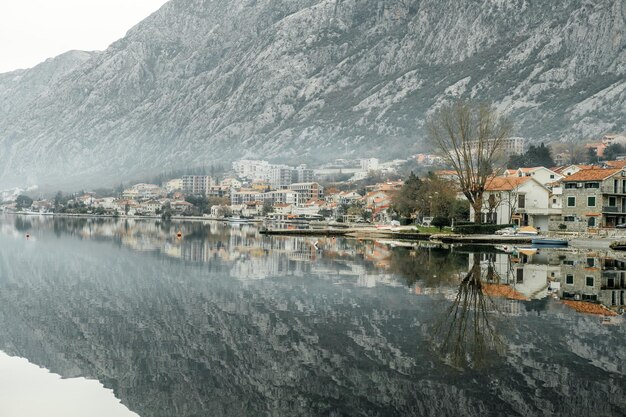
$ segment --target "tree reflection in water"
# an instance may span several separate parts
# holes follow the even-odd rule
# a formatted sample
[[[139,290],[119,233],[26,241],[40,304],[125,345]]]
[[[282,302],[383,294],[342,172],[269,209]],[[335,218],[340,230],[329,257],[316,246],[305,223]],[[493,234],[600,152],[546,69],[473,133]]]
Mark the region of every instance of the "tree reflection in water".
[[[498,312],[496,305],[489,295],[485,294],[484,283],[497,283],[501,280],[496,272],[492,260],[488,261],[486,271],[482,270],[479,254],[473,254],[473,263],[469,271],[462,280],[452,304],[445,310],[440,319],[434,325],[431,337],[435,350],[448,363],[457,368],[475,368],[484,366],[492,356],[501,354],[504,350],[504,344],[498,333],[493,319]],[[483,272],[487,281],[483,281]]]
[[[457,284],[460,277],[467,268],[468,260],[468,253],[452,252],[448,249],[436,247],[434,248],[421,248],[416,250],[403,248],[395,248],[391,253],[390,261],[391,271],[401,276],[409,286],[415,285],[418,281],[423,286],[431,288]]]

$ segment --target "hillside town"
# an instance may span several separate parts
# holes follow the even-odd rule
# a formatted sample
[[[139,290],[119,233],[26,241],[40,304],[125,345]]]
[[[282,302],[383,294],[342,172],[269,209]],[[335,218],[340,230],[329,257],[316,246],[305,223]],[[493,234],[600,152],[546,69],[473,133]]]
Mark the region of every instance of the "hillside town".
[[[280,223],[320,221],[348,223],[405,224],[430,225],[433,219],[444,218],[443,226],[475,219],[475,211],[459,190],[457,172],[443,166],[442,158],[436,155],[420,154],[407,159],[385,162],[372,158],[353,160],[338,160],[315,169],[303,165],[295,166],[273,164],[263,160],[237,160],[221,177],[206,175],[185,175],[158,183],[137,183],[107,195],[91,192],[68,194],[58,193],[52,198],[31,198],[17,190],[2,193],[2,211],[42,214],[89,215],[134,217],[227,219],[231,221],[265,220]],[[626,227],[626,159],[602,160],[602,156],[613,147],[626,145],[626,137],[621,135],[605,135],[599,143],[585,145],[598,160],[594,163],[509,168],[491,177],[486,184],[480,216],[482,223],[506,226],[531,226],[540,231],[560,231],[594,233],[601,229]],[[513,138],[506,143],[505,153],[514,162],[526,149],[523,138]],[[408,177],[400,175],[401,169],[408,162],[424,169],[420,179],[411,173]]]

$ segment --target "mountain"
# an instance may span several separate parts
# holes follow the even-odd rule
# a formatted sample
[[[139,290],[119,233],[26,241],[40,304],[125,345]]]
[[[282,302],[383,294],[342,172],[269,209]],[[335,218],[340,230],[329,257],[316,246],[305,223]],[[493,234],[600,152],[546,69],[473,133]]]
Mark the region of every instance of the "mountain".
[[[172,0],[104,51],[92,54],[73,53],[56,66],[55,59],[30,70],[0,75],[0,186],[34,183],[55,186],[108,185],[120,180],[176,168],[228,162],[234,158],[250,156],[289,160],[325,160],[343,156],[403,156],[422,147],[424,118],[441,103],[459,97],[490,101],[514,118],[517,134],[535,140],[578,139],[626,129],[626,3],[622,0],[573,0],[553,2],[491,0],[478,3],[468,0],[248,0]],[[32,86],[22,84],[17,78],[34,80]]]

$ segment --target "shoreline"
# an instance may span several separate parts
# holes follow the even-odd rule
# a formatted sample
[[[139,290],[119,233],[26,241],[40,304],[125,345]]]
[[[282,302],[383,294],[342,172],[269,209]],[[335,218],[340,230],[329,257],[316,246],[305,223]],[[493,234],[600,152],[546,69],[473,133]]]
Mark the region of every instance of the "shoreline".
[[[443,234],[435,234],[412,232],[406,227],[398,229],[380,229],[373,227],[352,227],[348,226],[340,228],[298,229],[260,229],[259,234],[273,236],[332,237],[341,237],[370,240],[383,239],[410,242],[428,242],[450,244],[474,244],[490,246],[513,244],[530,245],[535,236],[473,235]],[[111,219],[147,221],[163,221],[160,216],[142,216],[77,214],[65,213],[34,213],[0,212],[1,215],[18,216],[37,216],[57,218]],[[567,239],[569,243],[568,247],[575,249],[600,250],[610,250],[618,253],[621,251],[613,251],[609,246],[612,242],[622,239],[622,237],[599,237],[573,236],[559,236]],[[211,217],[187,216],[172,216],[170,221],[177,222],[187,221],[196,222],[212,222],[229,223],[228,219]],[[253,224],[260,227],[264,220],[251,220],[248,224]]]

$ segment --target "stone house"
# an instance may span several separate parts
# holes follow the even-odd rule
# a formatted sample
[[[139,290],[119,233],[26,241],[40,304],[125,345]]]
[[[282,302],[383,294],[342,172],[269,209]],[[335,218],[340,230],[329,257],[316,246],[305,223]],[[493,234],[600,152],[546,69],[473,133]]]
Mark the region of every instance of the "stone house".
[[[584,232],[588,231],[593,232],[600,228],[612,228],[620,224],[626,223],[626,169],[595,169],[583,170],[563,179],[563,207],[561,216],[551,219],[551,229]]]

